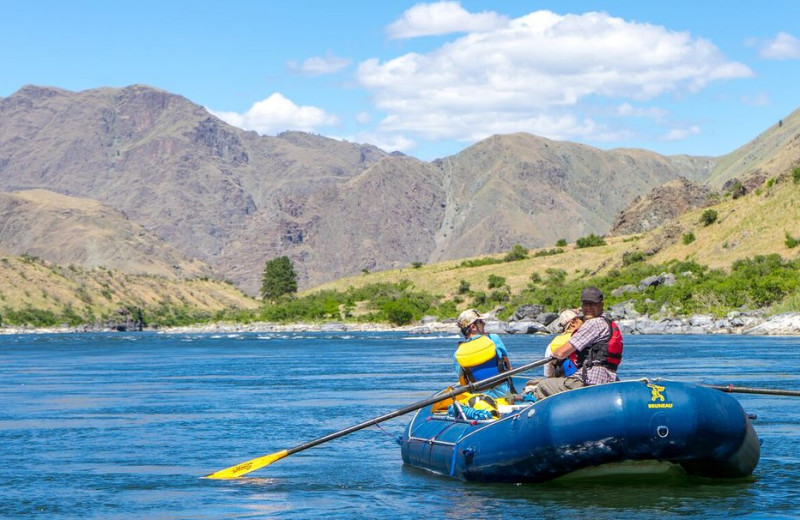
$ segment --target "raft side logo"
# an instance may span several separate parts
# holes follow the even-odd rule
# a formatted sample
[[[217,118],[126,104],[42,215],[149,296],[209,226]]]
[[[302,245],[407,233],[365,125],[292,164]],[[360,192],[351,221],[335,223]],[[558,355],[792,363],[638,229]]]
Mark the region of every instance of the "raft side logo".
[[[666,387],[653,384],[648,384],[647,387],[651,389],[651,401],[648,405],[648,408],[672,408],[674,403],[667,401],[666,395]]]

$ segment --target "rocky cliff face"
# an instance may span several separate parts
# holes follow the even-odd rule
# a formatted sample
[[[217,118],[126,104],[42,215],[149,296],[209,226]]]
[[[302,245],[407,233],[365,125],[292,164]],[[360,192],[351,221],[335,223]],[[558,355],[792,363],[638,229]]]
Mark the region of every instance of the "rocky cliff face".
[[[591,233],[602,235],[608,231],[616,214],[630,204],[635,197],[682,175],[701,180],[710,159],[675,164],[671,159],[648,151],[622,149],[607,151],[573,143],[552,141],[526,134],[491,137],[454,156],[435,162],[449,182],[448,220],[444,224],[451,240],[439,243],[433,259],[439,260],[507,250],[517,243],[530,247],[552,246],[561,238],[571,241]]]
[[[690,210],[707,206],[713,203],[711,196],[713,192],[709,187],[690,181],[685,178],[680,178],[657,187],[645,195],[636,197],[630,206],[618,214],[609,232],[613,235],[620,235],[642,233],[649,231]]]
[[[552,141],[525,134],[492,137],[450,157],[428,163],[366,146],[293,131],[270,138],[231,127],[182,97],[138,84],[120,90],[107,88],[77,92],[29,86],[0,101],[0,191],[44,189],[67,196],[92,199],[118,211],[136,225],[189,258],[208,263],[217,275],[231,280],[250,293],[256,293],[265,261],[286,254],[295,262],[302,288],[358,272],[506,251],[518,243],[528,247],[550,246],[562,238],[572,241],[591,232],[603,234],[611,227],[615,215],[637,196],[680,176],[702,181],[715,162],[708,158],[666,157],[642,150],[601,150],[581,145]],[[57,256],[45,235],[30,235],[43,259]],[[102,247],[93,258],[101,264],[111,265],[113,253]]]

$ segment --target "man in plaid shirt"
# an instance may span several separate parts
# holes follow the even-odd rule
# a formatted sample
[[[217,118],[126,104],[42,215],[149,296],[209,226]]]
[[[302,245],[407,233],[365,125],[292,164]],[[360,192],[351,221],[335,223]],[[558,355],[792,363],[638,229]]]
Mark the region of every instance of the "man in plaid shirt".
[[[580,360],[582,351],[597,344],[607,344],[612,334],[611,328],[603,316],[604,304],[604,297],[602,292],[595,287],[587,287],[582,292],[581,297],[582,303],[581,308],[585,318],[585,322],[573,335],[568,342],[555,350],[552,354],[555,358],[564,359],[574,352],[578,352]],[[539,382],[534,392],[537,400],[561,392],[590,385],[617,381],[616,367],[612,367],[607,364],[593,364],[589,366],[579,366],[577,372],[570,377],[548,378],[544,379]]]

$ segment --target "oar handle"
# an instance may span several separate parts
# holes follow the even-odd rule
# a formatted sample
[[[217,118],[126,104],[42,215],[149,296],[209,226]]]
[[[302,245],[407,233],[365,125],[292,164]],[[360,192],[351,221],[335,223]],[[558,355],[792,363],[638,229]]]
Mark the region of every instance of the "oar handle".
[[[731,385],[724,386],[720,385],[701,385],[707,387],[729,393],[736,393],[755,394],[770,395],[787,396],[800,397],[800,391],[772,389],[745,387],[739,387]]]

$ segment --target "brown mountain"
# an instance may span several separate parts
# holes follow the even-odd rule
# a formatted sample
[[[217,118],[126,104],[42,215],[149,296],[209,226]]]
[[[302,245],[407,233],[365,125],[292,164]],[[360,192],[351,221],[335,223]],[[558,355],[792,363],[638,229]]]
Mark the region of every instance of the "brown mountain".
[[[0,194],[0,248],[4,253],[20,256],[26,255],[43,258],[62,266],[77,265],[88,269],[103,267],[133,274],[147,273],[172,278],[190,278],[210,275],[212,271],[209,266],[197,260],[188,261],[183,253],[129,220],[120,212],[91,199],[71,197],[44,190],[29,190]]]
[[[75,92],[29,86],[0,101],[0,191],[44,189],[63,194],[94,199],[124,213],[131,220],[183,252],[185,256],[209,262],[219,274],[254,292],[265,260],[289,251],[287,247],[303,240],[294,222],[308,195],[322,188],[348,180],[387,154],[372,146],[354,144],[301,133],[288,133],[278,137],[263,137],[231,127],[180,96],[143,86]],[[259,257],[252,270],[240,274],[240,266],[248,256]],[[303,269],[301,257],[299,268],[306,283],[311,283],[320,276]],[[265,224],[238,242],[242,229],[252,227],[254,222]],[[52,257],[43,251],[48,243],[41,241],[42,258]]]
[[[121,213],[133,225],[192,259],[208,263],[217,275],[232,280],[251,294],[257,292],[265,260],[284,254],[293,259],[303,288],[358,272],[506,251],[518,243],[528,247],[550,246],[563,237],[570,241],[592,232],[602,234],[611,229],[615,216],[638,196],[679,177],[704,182],[718,162],[712,158],[679,156],[667,157],[643,150],[601,150],[584,145],[552,141],[526,134],[496,136],[478,143],[453,156],[429,163],[362,145],[294,131],[269,138],[229,126],[185,98],[139,84],[122,89],[105,88],[78,92],[29,86],[0,101],[0,192],[42,189],[76,198],[92,199]],[[57,248],[41,229],[31,226],[29,247],[45,260],[56,259],[80,239],[63,240]],[[109,243],[93,252],[93,262],[109,266],[117,255]]]
[[[674,159],[643,150],[621,149],[606,151],[580,144],[553,141],[527,134],[513,134],[489,138],[452,157],[434,162],[450,180],[447,218],[443,227],[449,231],[450,240],[437,251],[433,259],[438,260],[509,250],[516,242],[529,247],[548,246],[563,238],[571,242],[590,233],[603,234],[611,227],[614,217],[631,203],[636,196],[680,176],[701,180],[713,159],[697,158],[693,161]]]

